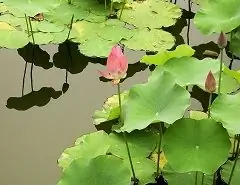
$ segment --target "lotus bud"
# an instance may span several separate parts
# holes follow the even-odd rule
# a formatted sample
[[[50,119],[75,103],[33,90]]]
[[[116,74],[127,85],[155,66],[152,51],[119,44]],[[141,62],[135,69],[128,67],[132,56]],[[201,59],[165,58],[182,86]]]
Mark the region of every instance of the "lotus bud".
[[[218,40],[217,44],[218,42],[218,47],[221,49],[225,48],[227,45],[227,40],[226,36],[222,31],[219,36]]]
[[[206,91],[208,91],[210,93],[214,93],[216,90],[216,81],[211,71],[210,71],[207,76],[205,83],[205,87]]]

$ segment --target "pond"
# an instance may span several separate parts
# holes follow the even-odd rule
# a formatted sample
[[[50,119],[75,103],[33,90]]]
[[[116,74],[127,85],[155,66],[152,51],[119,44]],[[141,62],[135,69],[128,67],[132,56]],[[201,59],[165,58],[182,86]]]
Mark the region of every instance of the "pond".
[[[100,109],[106,99],[116,93],[116,89],[111,85],[100,80],[98,70],[102,70],[105,63],[105,59],[91,59],[78,54],[76,48],[72,44],[72,52],[77,54],[73,56],[73,63],[70,70],[67,75],[67,81],[69,85],[69,89],[64,93],[62,93],[62,87],[66,80],[66,72],[61,65],[61,62],[64,58],[64,45],[60,45],[62,53],[58,54],[59,50],[58,45],[48,45],[46,46],[40,46],[38,55],[39,66],[35,65],[33,71],[33,88],[36,93],[24,99],[20,98],[22,95],[25,64],[26,50],[21,51],[5,49],[0,49],[0,59],[1,63],[0,74],[0,146],[1,150],[0,155],[0,184],[7,185],[51,185],[56,184],[61,175],[61,170],[57,165],[57,160],[65,148],[71,146],[77,137],[81,135],[95,130],[93,123],[92,115],[96,109]],[[143,64],[138,62],[146,52],[134,52],[130,50],[125,50],[130,64],[128,77],[123,84],[123,89],[129,89],[133,84],[146,82],[150,72],[149,68]],[[190,45],[195,46],[217,40],[218,35],[204,36],[195,28],[192,21],[189,35],[190,39]],[[28,62],[26,72],[24,90],[25,95],[31,92],[31,80],[30,76],[31,64]],[[193,109],[201,109],[200,103],[195,100],[192,100]],[[177,3],[180,7],[187,7],[187,0],[178,0]],[[181,34],[186,43],[187,27],[185,27]],[[240,69],[239,61],[235,61],[233,67],[236,69]],[[225,56],[226,61],[230,61],[229,57]]]

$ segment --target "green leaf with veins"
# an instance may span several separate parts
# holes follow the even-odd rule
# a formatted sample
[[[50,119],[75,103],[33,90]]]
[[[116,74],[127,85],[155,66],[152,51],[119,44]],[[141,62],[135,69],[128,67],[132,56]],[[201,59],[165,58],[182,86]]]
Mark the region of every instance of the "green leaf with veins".
[[[181,11],[179,7],[172,3],[161,0],[148,0],[144,1],[135,1],[129,6],[132,8],[128,8],[124,9],[124,13],[122,15],[121,20],[122,20],[139,28],[155,28],[168,27],[175,24],[177,20],[181,15]]]
[[[196,120],[188,118],[182,118],[171,125],[166,131],[163,138],[163,150],[167,160],[169,164],[173,170],[179,173],[184,173],[188,172],[197,171],[210,175],[214,173],[228,158],[229,153],[231,146],[228,133],[224,127],[219,123],[211,119]]]
[[[185,111],[190,103],[190,94],[182,87],[176,84],[175,78],[168,72],[164,71],[160,71],[158,75],[154,78],[150,78],[146,84],[136,85],[131,88],[129,94],[128,100],[123,107],[124,125],[120,130],[130,132],[134,130],[140,130],[145,128],[154,122],[159,122],[159,121],[171,124],[183,116]]]
[[[231,31],[236,28],[240,25],[240,11],[239,0],[210,0],[212,1],[208,1],[208,3],[204,3],[200,10],[197,12],[194,18],[194,23],[199,30],[203,33],[206,34],[219,33],[222,31],[226,33]]]
[[[229,133],[234,134],[240,134],[240,125],[238,121],[235,120],[240,120],[240,116],[239,112],[240,108],[240,93],[233,95],[226,95],[222,94],[220,95],[216,98],[211,106],[210,113],[211,111],[211,117],[217,121],[221,122],[226,129],[227,129]]]

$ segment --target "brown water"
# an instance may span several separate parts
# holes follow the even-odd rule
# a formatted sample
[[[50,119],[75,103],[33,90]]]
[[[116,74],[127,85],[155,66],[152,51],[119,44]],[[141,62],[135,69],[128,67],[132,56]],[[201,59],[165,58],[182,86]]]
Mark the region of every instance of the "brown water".
[[[15,50],[0,49],[0,60],[1,64],[0,71],[0,163],[0,185],[52,185],[56,184],[61,175],[61,171],[57,166],[57,160],[64,149],[72,144],[78,136],[93,131],[94,129],[91,116],[96,109],[100,108],[106,98],[115,93],[116,89],[109,83],[104,83],[99,80],[97,70],[104,68],[101,64],[88,63],[87,67],[81,73],[73,75],[69,74],[69,81],[70,87],[68,91],[57,99],[53,99],[46,105],[42,107],[33,107],[25,111],[19,111],[7,108],[6,104],[9,97],[21,97],[22,80],[25,62],[18,54]],[[56,90],[61,90],[63,84],[65,80],[65,71],[54,67],[48,70],[45,70],[39,67],[34,67],[34,90],[38,90],[43,87],[52,87]],[[123,84],[123,89],[127,89],[136,83],[145,82],[150,73],[148,69],[137,73],[132,77],[127,79]],[[203,37],[196,29],[192,28],[190,34],[191,45],[195,45],[208,42],[210,40],[216,40],[216,36]],[[130,63],[136,63],[141,57],[143,53],[137,53],[126,52]],[[25,94],[31,91],[30,86],[30,64],[28,64],[26,80]],[[51,56],[58,51],[56,46],[43,47]],[[184,7],[186,2],[183,0],[180,4]],[[182,34],[185,38],[186,32],[185,27]]]

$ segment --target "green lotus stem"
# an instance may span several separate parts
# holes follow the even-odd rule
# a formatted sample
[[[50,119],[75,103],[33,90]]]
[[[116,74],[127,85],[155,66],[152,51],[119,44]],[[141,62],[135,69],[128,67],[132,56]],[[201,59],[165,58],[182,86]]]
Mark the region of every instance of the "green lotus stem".
[[[28,21],[27,15],[25,13],[25,19],[28,33],[28,36],[30,36],[30,31]]]
[[[216,185],[216,182],[217,172],[214,172],[213,179],[213,185]]]
[[[66,40],[70,40],[69,39],[71,32],[74,19],[74,15],[73,13],[71,20],[69,30],[68,35]]]
[[[110,9],[111,14],[113,14],[113,0],[111,0]]]
[[[124,138],[127,151],[128,156],[131,169],[133,177],[133,179],[134,183],[138,181],[137,180],[134,169],[131,155],[127,139],[127,136],[125,130],[123,133]],[[120,118],[120,123],[121,121],[122,105],[121,100],[121,96],[120,83],[118,83],[118,98],[119,102]]]
[[[105,6],[105,11],[107,8],[107,0],[105,0],[104,4]]]
[[[161,149],[162,135],[163,131],[162,133],[162,124],[160,121],[159,126],[159,138],[158,145],[158,149],[157,153],[158,151],[157,164],[157,179],[160,175],[160,157]]]
[[[123,12],[123,10],[124,9],[126,2],[126,0],[123,0],[120,14],[119,18],[120,20]]]
[[[195,185],[199,184],[198,183],[198,171],[196,171],[195,176]]]
[[[210,108],[212,100],[212,93],[210,93],[209,97],[208,110],[208,118],[210,118]]]
[[[31,87],[32,93],[34,91],[33,84],[33,72],[34,62],[35,48],[35,40],[32,27],[31,18],[29,17],[28,21],[29,19],[29,25],[31,33],[33,45],[32,58],[33,62],[32,60],[31,67],[30,75],[31,81]]]
[[[229,69],[232,69],[232,65],[234,60],[234,56],[231,48],[232,48],[232,43],[233,35],[233,31],[231,31],[230,34],[230,49],[231,55],[231,59],[229,67]]]
[[[202,174],[201,185],[205,184],[204,183],[204,180],[205,176],[203,172]]]
[[[234,141],[233,145],[232,158],[234,158],[234,157],[236,153],[235,154],[236,149],[237,135],[234,135]]]
[[[218,95],[220,95],[221,91],[221,83],[222,75],[223,61],[223,49],[220,49],[220,72],[219,76],[218,91]]]
[[[230,175],[228,183],[228,185],[232,184],[231,183],[232,179],[236,166],[239,159],[239,152],[240,146],[239,148],[240,144],[239,145],[240,141],[240,138],[238,134],[238,143],[236,157],[234,161],[234,162]]]

